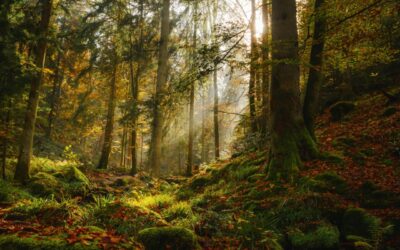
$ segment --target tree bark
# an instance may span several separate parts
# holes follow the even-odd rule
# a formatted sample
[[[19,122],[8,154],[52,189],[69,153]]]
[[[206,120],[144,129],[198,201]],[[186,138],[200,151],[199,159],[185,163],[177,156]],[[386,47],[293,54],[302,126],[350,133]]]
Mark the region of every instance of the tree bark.
[[[63,74],[62,72],[60,73],[61,52],[58,52],[57,61],[55,72],[55,74],[53,83],[53,87],[50,99],[50,110],[48,116],[48,126],[46,131],[46,135],[50,140],[51,138],[53,127],[53,123],[56,115],[58,103],[61,93],[61,86],[63,79]]]
[[[305,126],[302,114],[300,99],[298,53],[298,42],[296,12],[296,0],[272,0],[272,58],[274,62],[272,69],[271,98],[270,100],[271,120],[271,153],[268,168],[268,179],[279,180],[292,182],[297,175],[301,166],[303,160],[311,159],[318,156],[318,151],[316,145]]]
[[[153,112],[152,134],[151,137],[150,164],[153,176],[160,176],[161,141],[162,139],[163,117],[161,107],[162,102],[165,89],[165,85],[167,81],[168,75],[168,44],[170,29],[170,22],[169,18],[170,8],[170,0],[163,0],[163,5],[161,23],[161,35],[159,45],[158,66],[155,98]]]
[[[99,169],[106,169],[108,165],[109,161],[109,155],[110,157],[113,135],[114,117],[115,113],[116,99],[116,86],[117,62],[114,62],[112,77],[110,83],[110,89],[108,105],[107,118],[106,125],[104,133],[104,140],[102,148],[101,155],[98,166],[96,167]]]
[[[190,94],[189,123],[189,130],[188,153],[188,159],[186,172],[186,176],[190,176],[192,175],[193,165],[193,159],[194,151],[193,153],[194,133],[194,99],[195,85],[196,79],[194,79],[191,84],[190,87]],[[194,62],[196,54],[197,42],[197,10],[198,6],[197,1],[194,2],[193,17],[194,22],[193,39],[193,48],[192,58],[193,62],[192,63],[192,70],[195,71],[195,62]]]
[[[251,4],[252,12],[250,29],[251,33],[251,40],[250,63],[250,70],[249,93],[248,91],[249,98],[250,116],[251,132],[256,133],[258,129],[257,128],[256,106],[255,99],[256,78],[257,68],[257,50],[256,27],[256,11],[255,0],[251,0]]]
[[[316,140],[315,133],[315,118],[318,112],[319,98],[320,89],[322,84],[323,78],[322,70],[323,62],[323,54],[325,42],[325,33],[326,25],[324,7],[324,0],[316,0],[314,9],[315,17],[314,26],[313,41],[311,50],[309,75],[307,85],[303,109],[304,120],[307,128],[314,140]]]
[[[218,85],[218,68],[217,70],[218,64],[216,63],[214,64],[213,79],[213,93],[214,97],[213,112],[214,134],[214,155],[217,161],[220,157],[220,150],[219,129],[219,106]],[[213,21],[212,25],[213,29],[213,39],[216,44],[215,31],[216,33],[216,20],[218,12],[218,1],[216,1],[214,6],[213,15]]]
[[[12,101],[11,98],[8,100],[8,104],[6,104],[4,105],[8,105],[4,123],[4,129],[5,137],[3,138],[2,149],[2,176],[3,180],[6,180],[6,163],[8,146],[9,140],[10,140],[9,135],[11,116]]]
[[[47,42],[46,36],[47,37],[52,9],[52,0],[43,0],[41,3],[41,19],[39,29],[39,40],[35,50],[35,64],[39,71],[33,78],[31,85],[25,119],[21,140],[18,159],[15,172],[14,179],[22,183],[26,183],[29,178],[30,162],[32,151],[32,147],[38,106],[39,100],[39,94],[43,79],[43,70],[45,61]]]
[[[270,71],[269,52],[270,54],[269,47],[270,47],[269,40],[269,0],[263,0],[262,5],[262,13],[264,25],[264,29],[262,39],[262,98],[262,106],[260,124],[260,133],[265,141],[267,135],[268,119],[268,98],[270,83]]]

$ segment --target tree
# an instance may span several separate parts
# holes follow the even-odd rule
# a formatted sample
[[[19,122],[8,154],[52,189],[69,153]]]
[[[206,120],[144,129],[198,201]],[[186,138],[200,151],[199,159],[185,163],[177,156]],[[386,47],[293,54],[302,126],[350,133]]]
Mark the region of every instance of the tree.
[[[165,94],[165,85],[167,81],[168,75],[168,44],[170,29],[170,22],[169,18],[170,8],[170,0],[163,0],[163,4],[161,18],[161,33],[159,45],[158,60],[157,78],[156,85],[156,90],[153,111],[153,119],[151,136],[150,163],[152,170],[152,174],[156,176],[160,176],[161,143],[162,139],[163,117],[161,108],[164,92]]]
[[[214,63],[213,78],[213,92],[214,96],[213,113],[214,135],[214,151],[215,159],[219,159],[220,155],[220,149],[219,128],[219,107],[218,86],[218,63],[216,62]],[[212,38],[214,43],[216,43],[216,34],[217,20],[216,22],[218,11],[218,0],[216,0],[214,4],[212,21],[213,19],[212,28]]]
[[[249,94],[248,92],[249,98],[250,116],[251,132],[256,133],[258,129],[257,126],[256,108],[255,97],[256,93],[255,89],[256,85],[257,63],[257,49],[256,26],[256,11],[255,0],[251,0],[251,6],[252,12],[250,28],[251,36],[251,40],[250,63],[250,71],[249,90]]]
[[[303,109],[304,120],[307,128],[309,132],[315,141],[315,133],[314,128],[315,118],[317,114],[318,110],[319,98],[319,94],[322,83],[323,77],[322,71],[323,61],[323,54],[325,43],[325,30],[326,26],[324,6],[324,0],[316,0],[314,10],[314,31],[312,41],[312,45],[310,59],[310,66],[305,97]]]
[[[118,65],[116,52],[114,51],[113,65],[113,69],[110,84],[109,97],[108,104],[107,119],[105,128],[104,133],[104,139],[100,159],[97,168],[100,169],[106,169],[108,165],[111,149],[113,136],[114,118],[116,102],[116,87],[117,69]]]
[[[25,118],[24,126],[22,134],[17,165],[16,167],[14,179],[20,182],[25,183],[29,178],[30,163],[32,151],[32,147],[38,106],[40,88],[42,84],[44,76],[43,68],[44,68],[47,43],[47,37],[52,9],[52,0],[44,0],[40,1],[41,7],[41,18],[38,31],[38,41],[35,50],[35,65],[39,71],[34,75],[31,83],[29,96]]]
[[[271,153],[268,168],[268,177],[271,179],[281,179],[287,181],[292,181],[298,172],[303,160],[315,158],[318,154],[316,145],[305,126],[302,114],[300,99],[298,53],[298,43],[296,9],[296,0],[272,0],[272,61],[273,59],[270,107],[271,131]]]
[[[270,31],[269,26],[269,0],[263,0],[262,5],[262,14],[264,25],[264,29],[262,39],[262,68],[261,66],[262,72],[262,106],[260,122],[260,132],[264,140],[267,134],[268,116],[268,99],[270,80],[270,67],[269,63],[270,57],[269,59],[270,54],[269,47],[269,35]]]

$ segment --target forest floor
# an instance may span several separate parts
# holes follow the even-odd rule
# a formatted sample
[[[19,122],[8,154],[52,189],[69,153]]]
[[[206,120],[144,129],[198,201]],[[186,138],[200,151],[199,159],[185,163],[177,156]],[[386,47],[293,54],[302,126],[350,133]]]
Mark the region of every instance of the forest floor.
[[[386,105],[385,96],[375,93],[359,97],[355,109],[339,122],[332,122],[329,111],[319,117],[317,133],[321,150],[339,156],[330,161],[319,160],[306,163],[298,181],[292,185],[275,183],[266,180],[265,168],[267,152],[256,151],[237,155],[230,159],[213,163],[201,168],[199,173],[189,179],[181,177],[154,179],[144,173],[132,177],[117,171],[97,171],[86,168],[78,168],[78,163],[68,160],[58,162],[40,158],[34,160],[31,183],[24,188],[9,181],[0,181],[0,249],[143,249],[145,244],[148,249],[275,249],[400,249],[400,104]]]

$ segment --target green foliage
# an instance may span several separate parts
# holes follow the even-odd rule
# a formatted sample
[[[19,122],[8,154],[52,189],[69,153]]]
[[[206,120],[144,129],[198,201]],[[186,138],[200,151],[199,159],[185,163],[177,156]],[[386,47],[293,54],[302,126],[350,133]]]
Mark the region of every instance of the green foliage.
[[[288,234],[290,242],[294,249],[337,249],[339,242],[339,231],[337,227],[327,224],[318,225],[316,229],[305,232],[299,229],[295,229],[291,230]]]
[[[172,204],[173,204],[174,200],[175,200],[173,196],[166,194],[158,194],[160,195],[156,195],[152,196],[152,195],[144,197],[136,202],[134,202],[138,205],[148,208],[153,209],[160,209],[168,207]]]
[[[27,238],[23,237],[20,237],[16,235],[8,235],[4,236],[0,236],[0,249],[9,250],[69,250],[94,250],[99,248],[95,245],[83,245],[79,243],[72,245],[68,244],[66,240],[55,236],[50,237],[36,236],[31,236]]]
[[[249,165],[251,166],[247,166],[239,168],[238,170],[233,173],[232,174],[236,180],[241,181],[239,180],[244,180],[251,176],[255,174],[259,171],[260,167],[258,166],[253,166]]]
[[[198,249],[200,248],[197,241],[197,238],[193,232],[187,229],[179,227],[160,227],[158,228],[148,228],[143,230],[139,232],[139,239],[144,245],[147,250],[161,250],[165,249],[188,250]]]
[[[210,184],[210,178],[207,174],[206,176],[197,176],[192,179],[189,184],[190,189],[194,190],[198,190],[205,187],[209,182]]]
[[[43,172],[39,172],[33,176],[28,186],[30,189],[32,194],[39,196],[43,196],[43,197],[52,195],[53,194],[59,193],[62,186],[62,185],[58,180],[57,178],[50,174]]]
[[[145,207],[126,202],[116,201],[110,202],[106,200],[101,206],[96,205],[92,208],[90,213],[86,219],[87,220],[87,224],[101,227],[102,228],[113,228],[117,233],[131,236],[135,236],[141,230],[145,228],[159,226],[164,226],[168,224],[162,219],[160,215]]]
[[[31,196],[28,192],[24,190],[19,187],[13,185],[13,184],[3,180],[0,180],[0,202],[15,202],[22,199],[27,199],[31,198]]]
[[[187,202],[180,202],[173,204],[162,212],[163,217],[168,221],[172,221],[179,218],[189,218],[193,217],[193,213],[190,204]]]
[[[313,178],[314,179],[309,180],[308,184],[310,189],[315,192],[331,192],[340,194],[344,194],[348,191],[348,186],[345,180],[335,172],[326,172],[318,175]]]
[[[83,214],[83,210],[78,206],[74,200],[66,200],[59,202],[53,199],[33,198],[35,199],[21,201],[11,208],[10,213],[6,215],[9,218],[23,218],[29,220],[34,219],[38,219],[42,223],[48,225],[65,225],[68,219],[76,219],[80,218]]]
[[[379,231],[381,223],[379,219],[367,213],[364,209],[358,208],[349,208],[345,213],[343,218],[342,227],[342,232],[346,237],[350,235],[360,236],[369,239],[373,239],[377,232]]]

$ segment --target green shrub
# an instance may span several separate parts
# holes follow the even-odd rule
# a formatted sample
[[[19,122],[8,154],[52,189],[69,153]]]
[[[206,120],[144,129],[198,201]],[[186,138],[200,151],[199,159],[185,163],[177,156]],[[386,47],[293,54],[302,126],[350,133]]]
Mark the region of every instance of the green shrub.
[[[368,239],[373,239],[377,232],[379,231],[381,223],[379,219],[367,213],[364,209],[358,208],[350,208],[346,210],[343,218],[342,227],[342,231],[345,237],[352,235],[359,236]]]
[[[175,200],[173,196],[168,194],[161,194],[157,195],[153,195],[155,196],[150,195],[138,200],[136,203],[137,205],[152,209],[162,209],[170,206],[174,201]]]
[[[339,232],[338,228],[328,224],[323,224],[318,226],[315,230],[312,230],[308,232],[304,232],[299,229],[295,229],[289,232],[288,236],[292,246],[295,249],[337,249],[339,244]]]
[[[180,202],[176,203],[164,210],[162,214],[167,221],[172,221],[178,218],[190,218],[194,215],[193,214],[190,204],[186,202]]]
[[[72,219],[77,219],[81,217],[83,213],[82,209],[78,206],[74,200],[67,200],[59,202],[53,199],[48,199],[36,198],[31,200],[25,200],[18,203],[10,209],[10,213],[5,216],[8,218],[17,218],[30,220],[31,219],[38,219],[42,224],[53,225],[57,226],[66,224],[67,220]]]
[[[200,248],[198,244],[196,235],[191,231],[187,229],[179,227],[158,227],[156,228],[148,228],[143,230],[139,232],[139,239],[144,245],[147,250],[162,250],[166,249],[185,250],[199,249]]]

